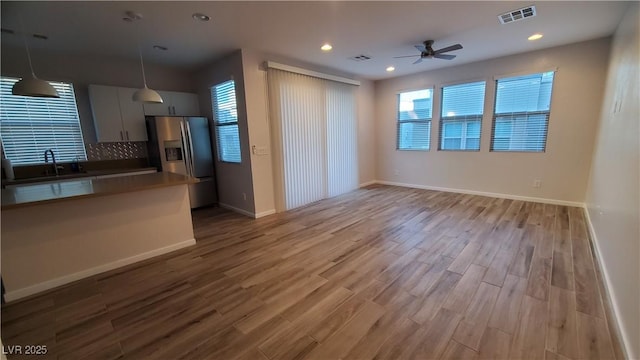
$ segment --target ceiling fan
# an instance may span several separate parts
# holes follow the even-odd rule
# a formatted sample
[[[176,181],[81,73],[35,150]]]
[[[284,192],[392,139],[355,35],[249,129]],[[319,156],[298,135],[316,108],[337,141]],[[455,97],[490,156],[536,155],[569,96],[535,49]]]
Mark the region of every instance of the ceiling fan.
[[[402,58],[420,56],[413,64],[421,63],[423,59],[428,58],[435,58],[447,60],[452,60],[457,56],[455,55],[443,54],[446,52],[462,49],[462,45],[457,44],[440,49],[434,51],[432,47],[434,40],[427,40],[421,45],[415,45],[415,48],[421,53],[418,55],[412,55],[393,57],[396,58]]]

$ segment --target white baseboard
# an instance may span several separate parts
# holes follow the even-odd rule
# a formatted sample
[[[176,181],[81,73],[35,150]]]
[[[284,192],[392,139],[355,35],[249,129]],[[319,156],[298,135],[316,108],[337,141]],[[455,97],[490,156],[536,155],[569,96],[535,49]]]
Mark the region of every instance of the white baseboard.
[[[19,299],[38,293],[85,278],[111,270],[135,263],[144,260],[190,246],[195,245],[196,239],[190,239],[181,242],[157,249],[105,264],[78,272],[53,279],[24,288],[6,292],[4,297],[7,302],[13,301]]]
[[[273,209],[268,210],[258,213],[256,213],[252,212],[242,209],[223,203],[218,202],[218,205],[223,208],[230,210],[255,219],[263,217],[277,213],[275,209]]]
[[[371,185],[375,184],[378,182],[375,180],[371,180],[373,181],[370,181],[359,184],[359,188],[361,188]]]
[[[276,213],[276,211],[275,209],[271,209],[269,210],[254,214],[254,218],[259,218],[274,214]]]
[[[255,213],[242,209],[226,204],[222,203],[219,202],[219,206],[226,209],[254,218],[255,218]]]
[[[378,180],[375,182],[379,184],[414,188],[446,192],[460,193],[465,194],[476,195],[499,198],[534,202],[577,207],[582,207],[585,205],[580,202],[576,202],[552,199],[522,196],[509,194],[478,191],[472,190],[438,187],[423,185],[411,184]]]
[[[602,254],[597,236],[590,215],[587,205],[585,204],[583,208],[587,225],[587,227],[595,249],[594,259],[595,265],[599,267],[603,273],[605,286],[607,293],[603,295],[608,297],[613,310],[614,317],[613,322],[617,328],[618,333],[622,338],[623,345],[625,353],[625,358],[631,359],[632,349],[629,348],[630,340],[629,336],[620,325],[618,319],[622,319],[622,313],[617,305],[616,296],[614,289],[610,287],[611,282],[609,274],[603,261]],[[640,354],[635,354],[636,356]]]

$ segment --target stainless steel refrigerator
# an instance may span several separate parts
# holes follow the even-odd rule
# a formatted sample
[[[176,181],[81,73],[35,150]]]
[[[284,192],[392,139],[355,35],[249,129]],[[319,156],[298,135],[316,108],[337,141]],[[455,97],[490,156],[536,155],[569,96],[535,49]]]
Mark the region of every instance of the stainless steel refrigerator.
[[[190,176],[198,178],[199,182],[189,185],[189,195],[192,209],[213,204],[217,201],[209,123],[207,117],[181,117],[147,116],[146,121],[148,136],[148,151],[151,164],[157,167],[159,171],[171,172]]]

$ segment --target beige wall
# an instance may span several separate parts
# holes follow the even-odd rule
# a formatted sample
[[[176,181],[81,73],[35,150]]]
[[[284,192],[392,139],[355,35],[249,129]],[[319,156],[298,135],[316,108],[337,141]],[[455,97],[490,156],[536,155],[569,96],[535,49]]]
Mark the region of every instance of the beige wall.
[[[374,110],[375,108],[375,87],[373,81],[361,80],[361,84],[357,92],[358,130],[358,154],[359,176],[359,183],[362,185],[376,181],[376,134]]]
[[[139,61],[125,59],[73,54],[65,54],[35,49],[31,51],[37,77],[48,80],[70,82],[74,84],[79,115],[83,132],[85,143],[96,143],[96,136],[88,93],[88,84],[96,84],[127,87],[142,87],[142,75]],[[193,92],[194,90],[189,72],[170,67],[153,64],[147,61],[145,67],[148,86],[156,90],[167,90]],[[21,77],[29,73],[29,69],[24,48],[14,48],[3,45],[0,71],[3,76]]]
[[[264,61],[261,53],[243,48],[242,52],[245,86],[245,94],[247,101],[247,114],[250,148],[265,149],[267,152],[255,154],[250,151],[253,189],[255,202],[255,213],[258,217],[275,211],[274,189],[269,119],[268,112],[267,79],[266,72],[261,65]]]
[[[375,112],[377,127],[377,180],[431,187],[436,187],[556,200],[563,202],[583,202],[602,98],[607,65],[610,38],[601,39],[447,68],[376,82],[375,97]],[[489,148],[495,87],[494,76],[548,71],[557,68],[553,91],[546,153],[490,153]],[[450,152],[436,151],[441,85],[483,79],[487,81],[485,104],[485,114],[482,125],[481,148],[480,152]],[[401,91],[435,86],[434,114],[431,138],[431,151],[396,151],[396,111],[397,93]],[[543,182],[540,188],[533,188],[534,179],[539,179]]]
[[[630,6],[614,37],[602,111],[600,117],[599,133],[596,139],[589,185],[586,200],[589,216],[595,236],[595,240],[612,300],[630,359],[640,359],[640,180],[639,170],[640,156],[640,109],[639,104],[640,60],[639,55],[640,31],[639,6],[636,2]]]
[[[242,58],[241,50],[237,50],[231,54],[213,63],[194,73],[193,77],[199,97],[201,112],[210,119],[213,119],[211,96],[210,90],[211,86],[233,79],[235,83],[241,148],[241,163],[228,163],[219,161],[214,144],[216,177],[220,206],[232,207],[248,215],[255,213],[255,204],[253,187],[248,124]],[[212,126],[211,138],[215,140],[215,133]]]

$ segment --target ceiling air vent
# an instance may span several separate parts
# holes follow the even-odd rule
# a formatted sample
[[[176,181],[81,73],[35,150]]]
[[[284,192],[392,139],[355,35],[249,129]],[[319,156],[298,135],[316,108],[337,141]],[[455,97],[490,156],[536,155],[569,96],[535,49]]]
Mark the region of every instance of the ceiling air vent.
[[[535,5],[527,7],[512,11],[502,14],[498,15],[499,20],[501,24],[505,24],[513,22],[536,16]]]
[[[371,56],[360,54],[362,55],[353,56],[355,57],[350,57],[349,59],[359,62],[370,60],[372,58]]]

